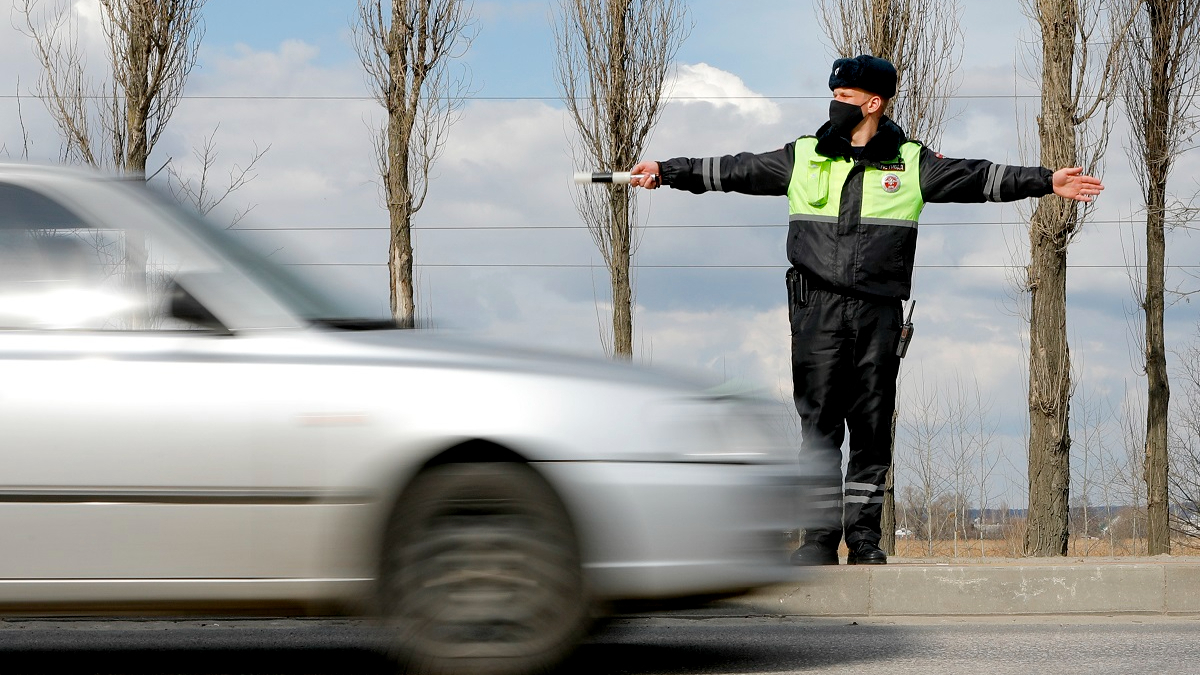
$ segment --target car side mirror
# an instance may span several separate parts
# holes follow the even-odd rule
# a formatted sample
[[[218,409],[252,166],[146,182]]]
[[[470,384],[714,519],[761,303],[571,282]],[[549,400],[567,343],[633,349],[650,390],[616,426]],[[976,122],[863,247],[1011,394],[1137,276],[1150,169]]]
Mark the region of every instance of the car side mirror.
[[[172,282],[169,292],[169,312],[171,317],[222,333],[229,333],[228,329],[203,305],[190,293],[176,282]]]

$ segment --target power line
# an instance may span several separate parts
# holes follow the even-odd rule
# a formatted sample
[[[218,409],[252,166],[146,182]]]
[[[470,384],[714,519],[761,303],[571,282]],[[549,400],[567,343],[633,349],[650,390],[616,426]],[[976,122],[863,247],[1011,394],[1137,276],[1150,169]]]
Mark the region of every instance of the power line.
[[[369,102],[377,99],[372,95],[181,95],[179,100],[214,101],[320,101],[343,102]],[[829,100],[830,96],[826,95],[722,95],[690,96],[676,95],[663,97],[665,101],[752,100]],[[978,99],[982,100],[997,99],[1040,99],[1041,94],[950,94],[930,97],[951,100]],[[455,100],[476,101],[552,101],[559,102],[565,99],[560,96],[476,96],[461,97]],[[23,98],[40,99],[45,97],[34,94],[0,94],[0,99],[14,99]],[[111,97],[100,95],[86,95],[66,98],[110,101]],[[124,100],[119,95],[117,100]]]
[[[414,263],[414,267],[425,268],[512,268],[535,269],[607,269],[607,265],[596,263],[484,263],[480,264],[462,263]],[[683,269],[728,270],[785,270],[789,266],[785,264],[758,264],[736,265],[702,264],[632,264],[631,269]],[[920,264],[913,267],[917,269],[1008,269],[1024,267],[1024,265],[986,264]],[[306,267],[386,267],[388,263],[338,263],[310,262],[308,263],[282,263],[287,266]],[[1068,269],[1115,269],[1144,268],[1146,265],[1107,265],[1067,264]],[[1166,269],[1200,269],[1200,265],[1166,265]]]
[[[569,230],[586,230],[589,226],[578,224],[576,225],[500,225],[488,226],[466,225],[434,226],[412,226],[414,232],[446,231]],[[350,226],[346,227],[334,226],[312,227],[240,227],[230,229],[236,232],[309,232],[368,231],[389,231],[389,226]],[[662,225],[649,224],[638,226],[638,229],[668,230],[673,229],[782,229],[788,227],[787,223],[764,224],[745,223],[741,224],[684,224]],[[932,227],[1026,225],[1026,221],[946,221],[942,222],[921,222],[919,228]],[[1088,220],[1084,224],[1135,224],[1141,221],[1114,219]]]

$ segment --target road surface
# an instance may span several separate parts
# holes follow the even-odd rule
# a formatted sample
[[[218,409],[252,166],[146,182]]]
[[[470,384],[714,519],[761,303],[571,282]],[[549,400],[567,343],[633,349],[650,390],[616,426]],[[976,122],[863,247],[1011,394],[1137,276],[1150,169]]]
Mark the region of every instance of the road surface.
[[[987,673],[991,675],[1186,673],[1200,672],[1200,617],[1127,616],[1121,617],[1035,617],[856,619],[744,617],[685,618],[674,616],[648,616],[617,619],[583,645],[560,670],[565,675],[669,675],[789,673],[920,675]],[[372,634],[358,622],[347,620],[238,620],[224,621],[132,621],[0,620],[0,673],[191,674],[369,674],[393,672],[374,647]]]

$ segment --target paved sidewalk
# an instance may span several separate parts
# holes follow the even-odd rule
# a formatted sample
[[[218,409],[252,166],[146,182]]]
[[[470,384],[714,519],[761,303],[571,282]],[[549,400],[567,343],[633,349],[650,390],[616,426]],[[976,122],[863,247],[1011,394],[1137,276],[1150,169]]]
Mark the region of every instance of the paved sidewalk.
[[[846,566],[797,569],[797,582],[765,588],[747,596],[720,601],[705,609],[686,613],[700,616],[731,615],[881,616],[1091,614],[1200,614],[1200,557],[1164,556],[1134,558],[1078,558],[987,560],[982,562],[909,560],[892,558],[886,566]]]

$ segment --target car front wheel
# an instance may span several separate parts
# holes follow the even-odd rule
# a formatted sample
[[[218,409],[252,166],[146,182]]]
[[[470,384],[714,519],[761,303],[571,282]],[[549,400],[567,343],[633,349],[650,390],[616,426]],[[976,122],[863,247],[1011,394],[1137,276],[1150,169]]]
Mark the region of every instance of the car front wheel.
[[[442,464],[420,474],[400,498],[389,522],[381,579],[382,605],[397,657],[410,672],[448,674],[466,673],[496,675],[533,672],[549,668],[564,658],[584,634],[590,616],[573,528],[557,495],[532,469],[521,463]]]

